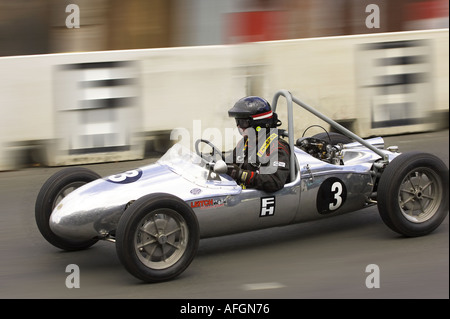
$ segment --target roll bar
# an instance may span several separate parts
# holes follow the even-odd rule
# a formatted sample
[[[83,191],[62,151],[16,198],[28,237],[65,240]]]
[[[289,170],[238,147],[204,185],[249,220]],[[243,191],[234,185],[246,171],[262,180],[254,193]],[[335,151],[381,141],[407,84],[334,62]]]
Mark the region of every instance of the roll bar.
[[[377,154],[386,161],[388,161],[388,155],[384,153],[379,149],[369,143],[341,125],[330,118],[319,112],[310,106],[296,98],[287,90],[281,90],[276,92],[273,98],[272,104],[272,108],[274,112],[276,111],[277,103],[280,96],[284,96],[287,100],[288,122],[288,138],[291,155],[295,154],[294,153],[294,134],[293,111],[293,102],[294,102],[306,110],[315,115],[332,126],[334,128],[340,132],[348,137],[353,139],[357,141]],[[291,156],[290,159],[290,167],[293,168],[295,167],[295,163],[294,156]],[[295,179],[295,170],[291,169],[290,175],[292,181]]]

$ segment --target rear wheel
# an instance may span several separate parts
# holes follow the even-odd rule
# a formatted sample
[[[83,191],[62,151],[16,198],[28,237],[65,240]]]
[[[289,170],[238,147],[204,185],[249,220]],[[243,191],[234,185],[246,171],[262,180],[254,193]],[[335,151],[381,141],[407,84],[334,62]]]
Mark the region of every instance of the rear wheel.
[[[199,225],[195,214],[192,210],[184,201],[170,194],[151,194],[136,200],[124,213],[119,222],[116,234],[116,248],[119,259],[128,272],[137,278],[145,282],[158,282],[170,280],[181,274],[191,263],[197,251],[199,242]]]
[[[400,155],[387,165],[379,181],[377,200],[380,215],[387,226],[399,234],[410,237],[423,236],[433,231],[439,226],[448,214],[448,169],[442,161],[432,154],[417,152],[408,152]]]
[[[52,211],[59,203],[63,198],[76,189],[101,177],[100,175],[89,169],[81,167],[70,167],[59,171],[50,177],[42,186],[36,200],[35,207],[35,219],[39,230],[45,239],[54,246],[61,249],[71,251],[86,249],[96,243],[96,239],[81,241],[69,241],[58,236],[50,229],[49,222]]]

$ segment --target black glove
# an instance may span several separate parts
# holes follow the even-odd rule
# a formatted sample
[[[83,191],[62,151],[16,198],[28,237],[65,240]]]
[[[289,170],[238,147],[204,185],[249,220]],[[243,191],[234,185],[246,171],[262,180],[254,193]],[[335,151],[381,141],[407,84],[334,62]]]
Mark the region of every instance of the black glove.
[[[235,180],[238,181],[239,175],[240,177],[240,172],[241,170],[238,165],[234,164],[229,164],[228,167],[227,174]]]
[[[254,177],[255,177],[257,173],[253,171],[249,170],[240,170],[239,175],[239,182],[247,186],[252,186],[254,182]]]
[[[232,165],[228,165],[228,169],[227,174],[233,178],[238,184],[243,184],[247,186],[251,186],[252,185],[254,181],[254,177],[255,177],[257,173],[253,171],[240,169],[238,165],[234,164],[230,164]]]

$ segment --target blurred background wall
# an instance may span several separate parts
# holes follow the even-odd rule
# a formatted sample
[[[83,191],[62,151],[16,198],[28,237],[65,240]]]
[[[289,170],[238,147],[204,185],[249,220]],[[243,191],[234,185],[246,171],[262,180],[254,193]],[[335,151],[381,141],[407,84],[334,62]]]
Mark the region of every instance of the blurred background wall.
[[[192,136],[209,138],[200,134],[219,133],[235,125],[226,112],[236,100],[246,95],[259,95],[269,100],[278,89],[288,89],[293,95],[364,137],[448,128],[449,86],[449,64],[448,1],[438,0],[280,0],[0,0],[0,151],[0,171],[21,167],[24,162],[40,165],[68,165],[143,158],[147,150],[164,150],[170,143],[169,136],[177,126],[189,130]],[[295,112],[296,136],[311,124],[318,124],[316,119],[303,112]],[[372,29],[367,22],[374,4],[379,11],[379,25]],[[287,123],[282,100],[277,110],[282,120]],[[79,11],[79,22],[75,17],[75,6]],[[218,147],[224,141],[213,141]]]
[[[448,1],[443,0],[266,0],[71,0],[0,0],[0,56],[86,51],[133,49],[226,44],[248,42],[359,34],[441,28],[448,28]],[[66,9],[69,4],[76,4],[80,9],[80,28],[75,30],[66,28],[65,22],[68,15]],[[368,4],[376,4],[380,9],[380,28],[367,28],[365,21],[368,14],[365,10]]]

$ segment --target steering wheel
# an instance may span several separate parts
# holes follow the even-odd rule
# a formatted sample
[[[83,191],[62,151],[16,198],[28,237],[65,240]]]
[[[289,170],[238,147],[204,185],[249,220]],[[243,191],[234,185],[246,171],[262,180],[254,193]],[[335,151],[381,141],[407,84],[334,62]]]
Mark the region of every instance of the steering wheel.
[[[212,161],[216,162],[214,160],[217,155],[219,155],[221,159],[225,161],[225,158],[221,151],[209,141],[205,139],[198,139],[195,143],[195,150],[198,156],[202,157],[204,159],[209,162]],[[208,154],[204,154],[200,152],[199,148],[199,144],[203,142],[208,145],[212,148],[212,151]]]
[[[296,145],[304,151],[315,157],[320,159],[324,159],[325,158],[328,151],[329,151],[328,147],[327,147],[329,143],[324,140],[318,138],[312,137],[301,137],[303,138],[299,138],[296,142]]]

